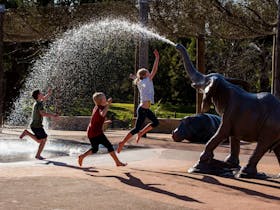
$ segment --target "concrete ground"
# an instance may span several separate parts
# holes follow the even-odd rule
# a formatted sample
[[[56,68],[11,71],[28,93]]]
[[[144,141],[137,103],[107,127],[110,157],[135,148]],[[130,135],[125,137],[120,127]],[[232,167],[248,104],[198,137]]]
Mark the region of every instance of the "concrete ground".
[[[66,209],[114,209],[118,210],[129,209],[244,209],[279,209],[280,203],[280,178],[266,180],[227,178],[212,175],[194,174],[187,173],[187,169],[191,167],[198,159],[204,145],[185,142],[177,143],[172,141],[170,135],[151,133],[137,145],[133,139],[118,156],[124,162],[128,163],[127,167],[116,167],[108,154],[93,155],[85,159],[83,167],[78,167],[77,160],[78,155],[70,156],[49,158],[40,161],[36,160],[7,163],[0,163],[0,209],[6,210],[23,209]],[[69,131],[58,131],[48,130],[50,140],[58,139],[71,140],[82,142],[88,142],[85,132]],[[278,174],[280,170],[276,157],[271,152],[263,157],[258,166],[258,170],[270,174]],[[245,165],[256,144],[241,143],[241,165]],[[110,130],[105,133],[113,144],[117,144],[125,135],[128,131],[118,130]],[[4,129],[0,139],[14,139],[18,137],[22,129]],[[228,145],[221,145],[215,152],[215,158],[222,160],[227,154],[229,149]],[[140,149],[131,149],[138,145]]]

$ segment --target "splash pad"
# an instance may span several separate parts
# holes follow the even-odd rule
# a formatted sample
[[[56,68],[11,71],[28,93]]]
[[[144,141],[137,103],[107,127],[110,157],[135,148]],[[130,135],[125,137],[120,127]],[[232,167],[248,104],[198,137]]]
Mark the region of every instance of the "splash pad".
[[[122,72],[124,63],[123,58],[134,55],[135,46],[139,39],[156,40],[175,46],[173,42],[151,30],[143,27],[139,24],[120,19],[106,19],[94,21],[68,31],[63,34],[51,43],[42,55],[32,65],[31,72],[26,80],[24,89],[23,87],[18,98],[14,103],[14,107],[5,123],[9,125],[26,125],[30,122],[31,108],[34,101],[30,96],[32,91],[38,89],[45,91],[48,87],[52,87],[53,91],[53,98],[47,103],[46,107],[55,107],[60,106],[60,108],[75,106],[76,103],[84,103],[80,100],[86,98],[91,99],[91,93],[97,90],[107,92],[108,88],[114,84],[118,85],[119,78],[114,78],[114,72]],[[34,155],[39,145],[30,140],[5,139],[0,141],[0,162],[10,162],[34,159]],[[66,141],[48,141],[43,153],[45,157],[66,156],[79,153],[90,146]],[[48,122],[44,120],[44,128],[48,129]],[[128,72],[123,72],[123,78],[127,78]],[[67,115],[67,108],[65,110]],[[131,68],[133,70],[133,64]]]

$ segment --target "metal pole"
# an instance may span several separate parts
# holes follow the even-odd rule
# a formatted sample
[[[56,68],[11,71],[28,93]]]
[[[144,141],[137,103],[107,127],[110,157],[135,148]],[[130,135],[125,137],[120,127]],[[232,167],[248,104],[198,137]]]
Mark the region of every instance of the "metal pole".
[[[280,98],[280,0],[278,0],[278,10],[277,21],[278,19],[276,34],[276,40],[275,57],[275,75],[274,82],[275,80],[274,87],[274,94],[279,100]]]
[[[5,95],[4,88],[4,77],[3,60],[3,24],[4,18],[5,6],[4,4],[0,4],[0,134],[2,131],[3,122],[4,112],[4,93]]]

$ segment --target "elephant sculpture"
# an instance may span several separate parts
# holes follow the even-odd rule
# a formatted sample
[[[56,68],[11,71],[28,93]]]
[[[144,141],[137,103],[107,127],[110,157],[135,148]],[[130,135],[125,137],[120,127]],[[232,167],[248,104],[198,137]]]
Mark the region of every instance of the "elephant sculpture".
[[[172,132],[172,139],[176,142],[180,142],[184,140],[185,139],[191,142],[199,142],[206,143],[216,132],[220,124],[221,120],[219,116],[211,114],[205,113],[201,113],[196,115],[188,116],[184,117],[181,121],[178,127],[173,131]]]
[[[202,74],[196,70],[191,61],[185,48],[181,44],[177,44],[175,48],[179,51],[183,58],[184,67],[192,82],[192,87],[203,93],[202,106],[202,111],[205,112],[209,110],[211,104],[213,104],[217,113],[221,116],[221,124],[216,132],[207,143],[204,150],[201,154],[198,162],[194,167],[198,169],[208,164],[213,160],[215,148],[225,139],[232,136],[231,143],[231,152],[224,162],[233,163],[239,163],[239,153],[240,143],[238,139],[250,142],[258,142],[245,167],[242,167],[238,173],[240,177],[249,178],[253,178],[258,177],[257,168],[257,164],[267,151],[273,151],[277,158],[280,166],[280,102],[276,97],[269,93],[263,92],[254,94],[246,91],[237,85],[241,85],[240,81],[230,78],[226,78],[220,74],[216,73],[212,73],[207,75]]]

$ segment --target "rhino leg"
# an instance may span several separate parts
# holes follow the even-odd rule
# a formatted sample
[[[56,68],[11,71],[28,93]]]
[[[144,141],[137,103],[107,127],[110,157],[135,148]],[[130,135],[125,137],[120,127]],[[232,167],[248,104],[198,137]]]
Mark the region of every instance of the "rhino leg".
[[[248,164],[244,167],[241,170],[241,174],[243,174],[243,177],[252,178],[256,177],[257,173],[257,165],[259,161],[267,151],[268,151],[269,147],[268,145],[264,145],[263,142],[267,142],[267,140],[265,141],[258,142],[256,148],[253,153],[249,159]]]
[[[241,167],[239,165],[239,159],[240,147],[240,143],[239,139],[236,138],[232,136],[231,138],[230,136],[230,147],[231,149],[230,154],[226,157],[224,161],[228,163],[233,167],[239,167],[237,168]]]

